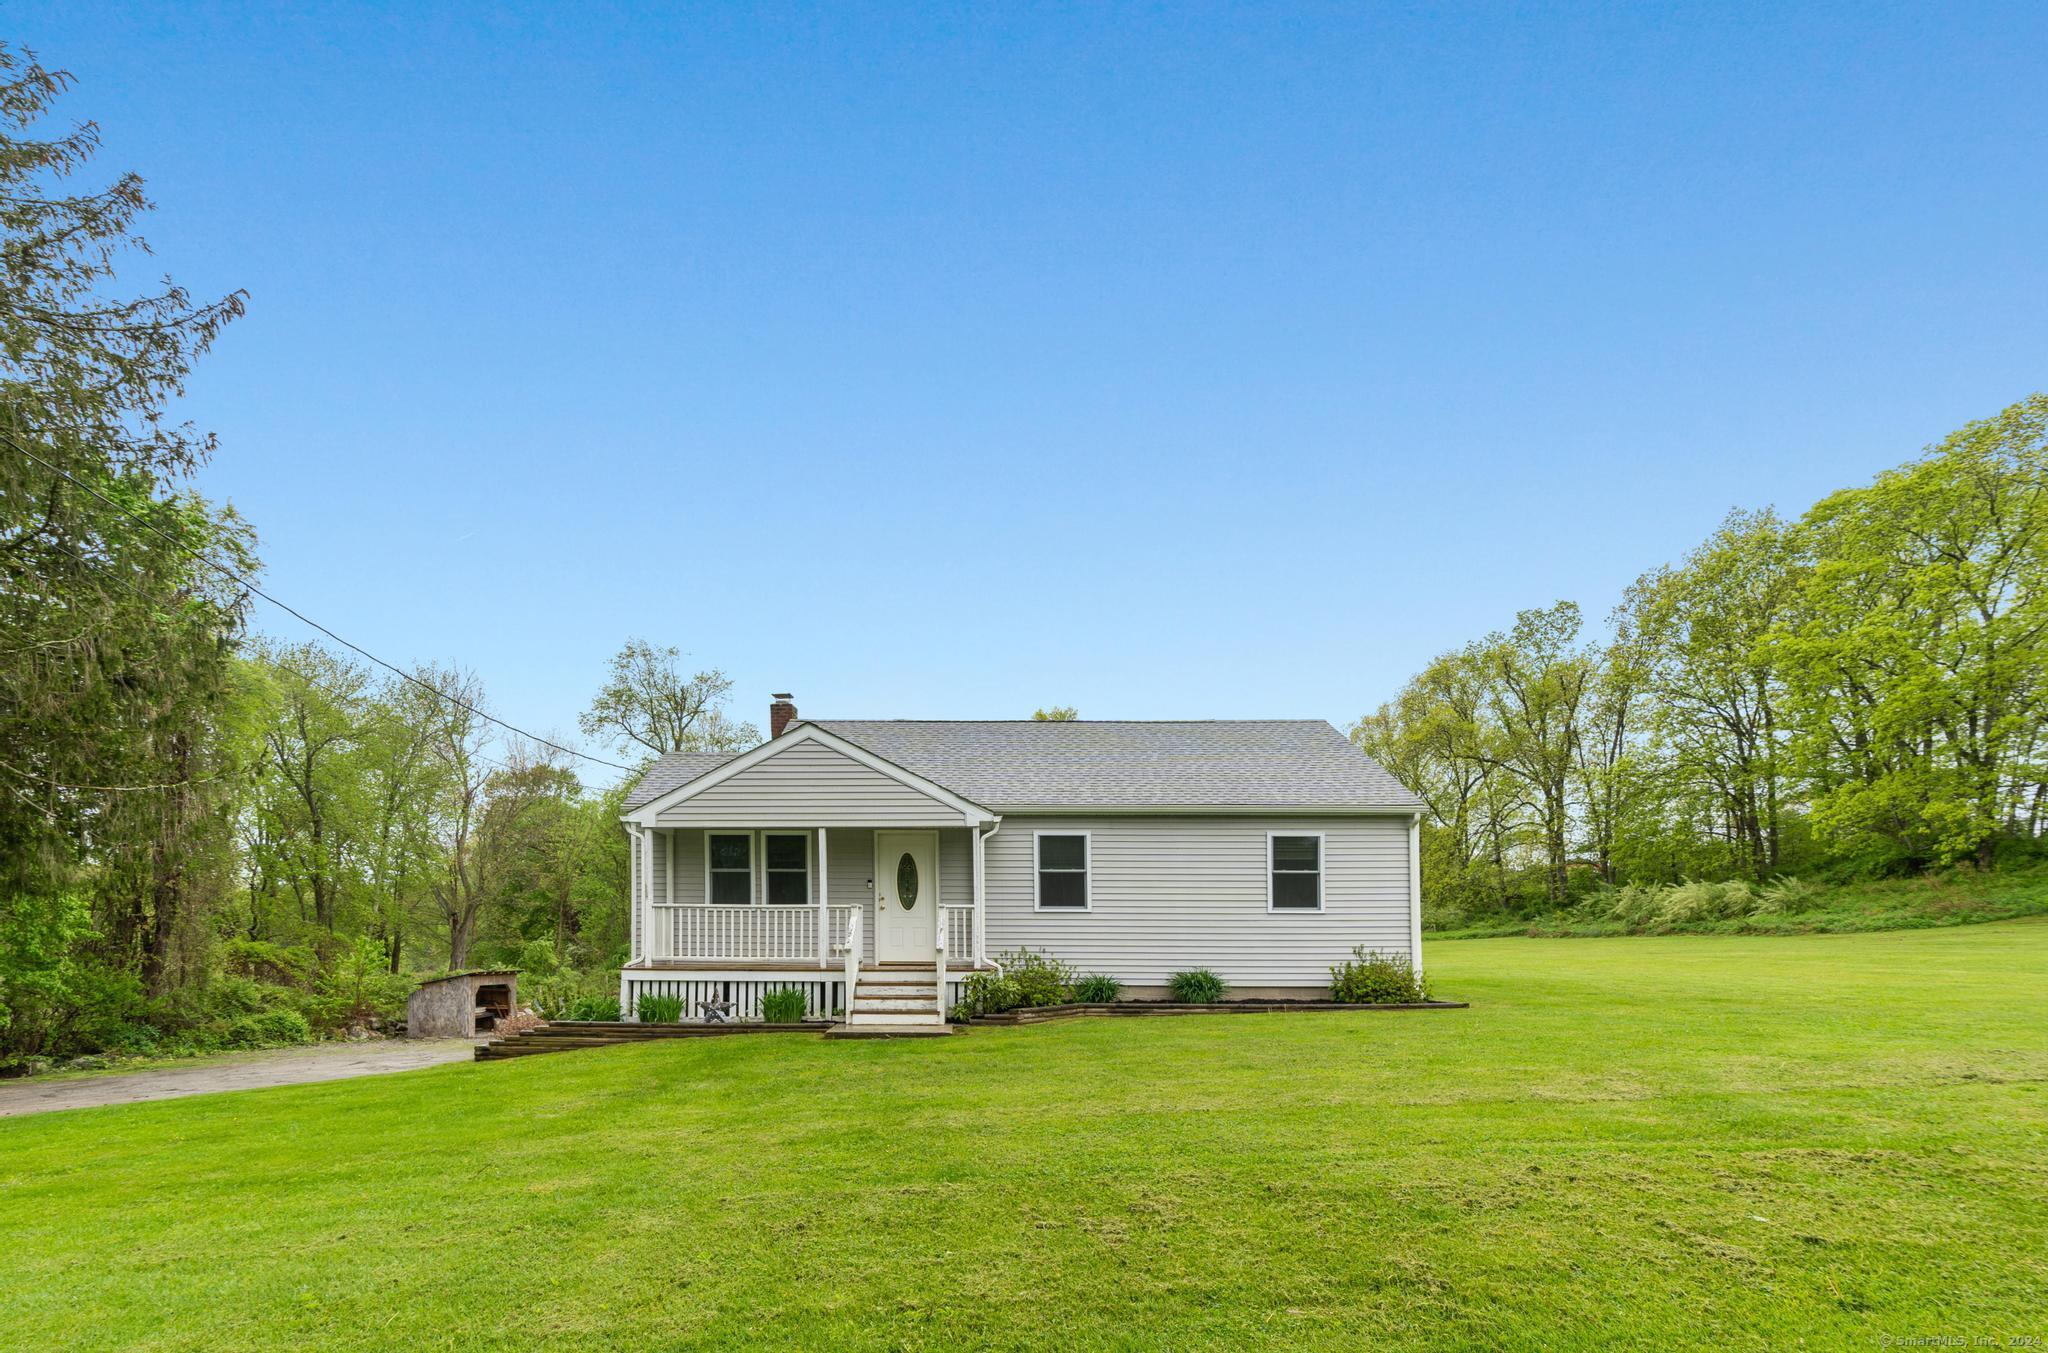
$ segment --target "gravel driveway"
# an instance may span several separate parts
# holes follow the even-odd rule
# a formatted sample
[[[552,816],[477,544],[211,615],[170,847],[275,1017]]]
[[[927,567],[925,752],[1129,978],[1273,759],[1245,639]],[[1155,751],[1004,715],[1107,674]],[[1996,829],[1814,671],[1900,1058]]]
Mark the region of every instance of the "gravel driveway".
[[[473,1058],[476,1044],[464,1039],[335,1043],[227,1055],[196,1060],[188,1064],[95,1075],[0,1081],[0,1117],[56,1110],[136,1102],[216,1092],[327,1081],[402,1071]]]

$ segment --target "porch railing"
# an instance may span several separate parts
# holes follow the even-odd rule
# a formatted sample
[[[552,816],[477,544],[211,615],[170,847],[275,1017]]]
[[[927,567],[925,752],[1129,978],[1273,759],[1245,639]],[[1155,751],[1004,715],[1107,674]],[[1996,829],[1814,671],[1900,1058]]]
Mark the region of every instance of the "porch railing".
[[[649,957],[656,960],[748,961],[818,961],[821,953],[819,938],[820,911],[811,906],[662,905],[651,907]],[[835,949],[845,942],[854,906],[834,906],[824,909],[829,945]]]
[[[941,908],[939,921],[950,963],[956,968],[971,965],[977,953],[974,934],[974,908],[970,905],[948,905]]]

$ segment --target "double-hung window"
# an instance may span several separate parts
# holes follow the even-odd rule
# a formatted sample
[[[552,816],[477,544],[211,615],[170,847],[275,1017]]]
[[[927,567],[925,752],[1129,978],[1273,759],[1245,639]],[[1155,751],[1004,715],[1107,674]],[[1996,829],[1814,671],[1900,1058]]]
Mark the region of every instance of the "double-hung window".
[[[1292,834],[1270,833],[1269,838],[1269,911],[1316,911],[1322,909],[1323,836],[1319,834]]]
[[[1090,839],[1087,833],[1040,832],[1036,836],[1036,905],[1039,910],[1088,910],[1090,906]]]
[[[764,835],[763,846],[767,903],[774,905],[805,905],[811,901],[809,874],[809,837],[801,833],[769,833]]]
[[[707,834],[708,901],[714,905],[748,905],[752,904],[753,840],[751,833],[712,833]]]

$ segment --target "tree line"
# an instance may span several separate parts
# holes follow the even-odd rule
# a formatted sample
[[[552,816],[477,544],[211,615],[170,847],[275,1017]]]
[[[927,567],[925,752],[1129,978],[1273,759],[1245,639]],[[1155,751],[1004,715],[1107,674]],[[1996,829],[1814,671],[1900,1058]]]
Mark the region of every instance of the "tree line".
[[[617,821],[623,786],[587,787],[566,748],[505,731],[476,675],[453,665],[383,671],[314,643],[280,644],[253,632],[249,578],[259,567],[250,524],[188,487],[214,440],[173,415],[188,373],[245,305],[241,293],[201,302],[173,283],[124,291],[117,270],[147,250],[135,228],[151,206],[137,175],[78,186],[100,143],[91,123],[38,134],[70,80],[24,52],[0,44],[0,1066],[41,1055],[272,1041],[390,1015],[414,972],[482,963],[515,965],[563,991],[602,987],[625,954],[627,845]],[[718,671],[685,672],[675,651],[634,640],[620,652],[581,722],[583,733],[640,760],[669,749],[744,747],[759,735],[723,712],[730,682]]]
[[[1440,913],[1539,913],[1594,885],[1763,878],[1800,872],[1907,873],[1960,863],[1984,867],[2039,851],[2048,793],[2048,396],[2036,395],[1954,433],[1913,461],[1824,499],[1794,521],[1769,510],[1737,511],[1686,557],[1639,577],[1595,636],[1572,601],[1520,612],[1511,626],[1435,658],[1388,703],[1353,726],[1353,738],[1425,798],[1425,903]]]

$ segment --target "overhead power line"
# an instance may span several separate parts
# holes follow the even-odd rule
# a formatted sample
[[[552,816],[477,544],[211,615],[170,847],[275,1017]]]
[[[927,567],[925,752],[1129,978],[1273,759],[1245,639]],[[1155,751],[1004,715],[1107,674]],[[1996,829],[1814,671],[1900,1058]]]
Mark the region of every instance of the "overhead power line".
[[[99,792],[120,792],[163,789],[181,787],[185,784],[202,783],[207,781],[191,781],[157,785],[113,786],[72,785],[24,776],[32,782],[45,783],[62,789]],[[532,768],[515,765],[490,756],[480,751],[471,752],[476,760],[510,773],[521,773]],[[301,673],[301,678],[311,687],[322,692],[339,703],[351,698]],[[61,542],[51,541],[51,545],[88,568],[92,566],[91,561]],[[112,574],[115,581],[146,600],[153,599],[132,580]],[[12,767],[0,762],[0,768],[23,774]],[[360,733],[363,726],[350,722],[351,729]]]
[[[180,540],[96,488],[40,456],[8,433],[0,433],[14,448],[33,461],[94,496],[162,538],[181,551],[336,642],[408,682],[480,718],[555,751],[630,774],[632,767],[559,745],[501,719],[417,677],[346,638],[283,601],[267,593],[242,574]]]

